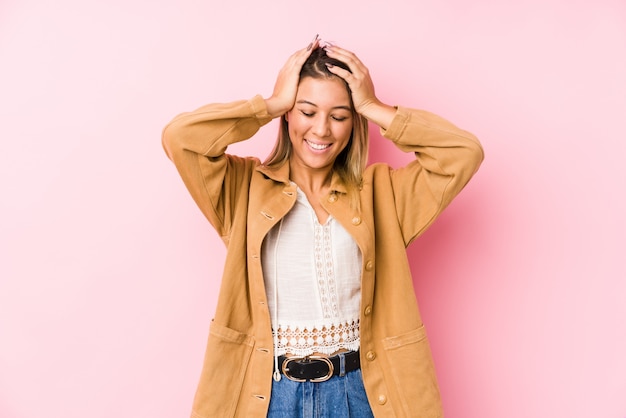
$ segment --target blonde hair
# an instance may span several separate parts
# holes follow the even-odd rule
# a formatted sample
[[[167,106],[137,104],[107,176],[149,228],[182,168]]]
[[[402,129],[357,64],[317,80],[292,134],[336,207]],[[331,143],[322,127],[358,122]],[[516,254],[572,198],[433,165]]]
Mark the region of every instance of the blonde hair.
[[[328,63],[346,70],[351,71],[345,63],[328,57],[322,47],[312,52],[303,66],[300,75],[300,82],[307,77],[318,79],[328,79],[337,78],[343,82],[349,94],[352,113],[352,132],[348,144],[335,160],[332,170],[339,176],[346,188],[353,208],[359,209],[360,205],[359,193],[363,180],[363,173],[367,165],[369,141],[367,120],[355,111],[349,86],[343,79],[330,72],[326,65]],[[292,149],[286,117],[282,114],[276,143],[264,163],[267,167],[280,166],[288,161],[292,153]]]

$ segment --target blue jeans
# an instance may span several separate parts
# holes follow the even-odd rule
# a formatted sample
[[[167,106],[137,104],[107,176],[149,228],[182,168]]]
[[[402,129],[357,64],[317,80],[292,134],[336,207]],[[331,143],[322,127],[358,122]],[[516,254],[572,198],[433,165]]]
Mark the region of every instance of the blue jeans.
[[[309,382],[295,382],[282,375],[280,382],[272,381],[272,391],[267,418],[368,418],[373,416],[365,391],[362,378],[361,370],[357,369],[342,376],[335,376],[324,382],[315,383]]]

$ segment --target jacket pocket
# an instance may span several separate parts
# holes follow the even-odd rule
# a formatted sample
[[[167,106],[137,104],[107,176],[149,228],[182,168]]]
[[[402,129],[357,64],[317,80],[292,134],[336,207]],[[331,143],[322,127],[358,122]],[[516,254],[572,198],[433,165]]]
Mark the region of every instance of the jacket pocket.
[[[250,336],[212,322],[211,324],[205,357],[199,384],[195,395],[193,409],[193,417],[201,418],[220,417],[229,417],[234,416],[253,348],[255,340]]]
[[[389,363],[389,370],[395,384],[399,397],[398,401],[402,406],[403,416],[409,417],[432,418],[440,418],[442,414],[441,401],[434,366],[425,328],[423,325],[418,328],[407,333],[384,339],[383,343]]]

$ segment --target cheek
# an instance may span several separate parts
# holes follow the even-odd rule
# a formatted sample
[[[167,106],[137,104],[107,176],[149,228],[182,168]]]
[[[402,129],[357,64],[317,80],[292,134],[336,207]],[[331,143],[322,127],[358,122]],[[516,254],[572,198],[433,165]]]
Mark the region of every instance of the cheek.
[[[288,127],[290,134],[291,135],[297,132],[301,132],[304,128],[302,119],[299,115],[291,113],[287,113],[289,114],[286,114],[286,119],[288,123]]]
[[[343,125],[343,124],[339,126],[334,130],[334,134],[335,138],[340,139],[345,142],[347,143],[350,137],[352,132],[352,128],[351,124],[349,125]]]
[[[293,142],[294,133],[294,128],[296,124],[295,118],[292,117],[291,112],[289,112],[285,114],[285,119],[287,123],[286,125],[289,136],[290,141]]]

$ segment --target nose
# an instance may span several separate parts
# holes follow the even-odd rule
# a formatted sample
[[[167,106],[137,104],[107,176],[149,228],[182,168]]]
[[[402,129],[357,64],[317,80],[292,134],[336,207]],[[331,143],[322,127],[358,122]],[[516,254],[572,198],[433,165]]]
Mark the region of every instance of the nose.
[[[325,116],[318,114],[314,119],[312,129],[313,134],[320,138],[322,138],[330,135],[330,124],[328,118]]]

